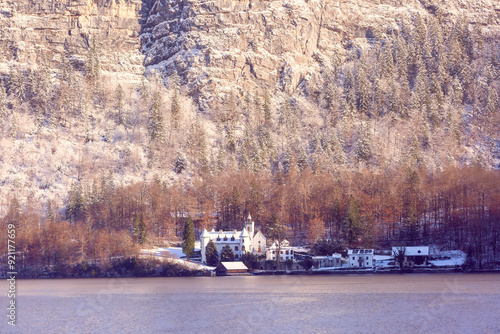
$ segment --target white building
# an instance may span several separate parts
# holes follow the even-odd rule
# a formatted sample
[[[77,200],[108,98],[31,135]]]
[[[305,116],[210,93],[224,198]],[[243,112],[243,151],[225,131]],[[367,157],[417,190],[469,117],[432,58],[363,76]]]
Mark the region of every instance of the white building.
[[[429,247],[427,246],[400,246],[398,247],[393,247],[392,252],[396,265],[399,266],[399,260],[397,256],[402,250],[404,253],[404,260],[403,267],[412,267],[415,265],[428,265]]]
[[[244,228],[242,230],[226,231],[221,230],[208,232],[205,228],[200,235],[200,245],[202,258],[202,262],[206,264],[206,247],[211,239],[217,247],[218,254],[220,255],[224,246],[229,245],[235,255],[235,260],[239,260],[245,252],[250,252],[258,254],[263,254],[266,250],[266,237],[259,231],[255,232],[255,224],[252,220],[250,214],[244,224]]]
[[[354,268],[370,268],[374,267],[374,253],[373,249],[352,249],[348,251],[349,267]]]
[[[316,268],[339,267],[342,265],[341,260],[341,254],[334,253],[330,256],[313,256],[311,259],[313,260],[314,264],[313,266]]]
[[[294,260],[294,251],[292,247],[290,247],[289,243],[287,240],[283,240],[281,244],[280,251],[279,249],[280,262],[283,262],[287,260]],[[275,261],[277,260],[278,246],[277,242],[276,241],[267,249],[266,254],[266,260],[271,260]]]

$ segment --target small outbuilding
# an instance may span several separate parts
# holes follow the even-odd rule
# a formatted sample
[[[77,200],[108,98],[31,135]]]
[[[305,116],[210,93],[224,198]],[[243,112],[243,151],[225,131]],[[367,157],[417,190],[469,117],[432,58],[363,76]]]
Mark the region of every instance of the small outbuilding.
[[[416,265],[428,265],[429,250],[429,246],[400,246],[398,247],[393,247],[392,252],[396,265],[399,266],[399,254],[404,252],[404,258],[403,267],[412,267]]]
[[[246,266],[243,262],[222,262],[216,267],[215,271],[217,275],[217,276],[238,275],[244,274],[248,272],[248,268]]]

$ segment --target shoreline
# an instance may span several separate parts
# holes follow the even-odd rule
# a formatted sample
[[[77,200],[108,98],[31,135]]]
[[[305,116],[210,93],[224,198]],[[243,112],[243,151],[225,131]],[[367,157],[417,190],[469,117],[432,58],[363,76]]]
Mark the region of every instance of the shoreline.
[[[334,275],[393,275],[416,274],[445,274],[449,273],[456,274],[500,274],[500,269],[490,269],[463,271],[462,269],[452,268],[428,269],[430,268],[418,268],[416,269],[409,269],[402,272],[399,269],[395,270],[324,270],[316,270],[312,271],[300,270],[288,271],[284,270],[260,271],[249,272],[245,274],[231,275],[225,275],[225,277],[229,276],[299,276]],[[209,271],[199,271],[190,275],[140,275],[106,276],[90,277],[85,275],[81,276],[63,277],[65,276],[53,277],[44,276],[34,277],[27,277],[17,276],[16,279],[23,280],[35,280],[81,279],[101,279],[106,278],[110,279],[117,278],[149,278],[172,277],[224,277],[211,275]],[[4,279],[9,277],[1,275],[0,278]]]

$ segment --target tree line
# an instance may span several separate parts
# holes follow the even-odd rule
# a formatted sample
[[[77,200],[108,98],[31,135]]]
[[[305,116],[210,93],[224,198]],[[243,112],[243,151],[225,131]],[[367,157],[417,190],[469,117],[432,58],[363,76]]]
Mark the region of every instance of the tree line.
[[[296,245],[317,242],[325,239],[338,241],[348,247],[371,247],[387,249],[395,245],[420,245],[435,244],[444,249],[461,249],[473,257],[479,266],[497,261],[500,230],[500,173],[476,167],[468,168],[450,168],[440,173],[431,173],[422,169],[409,169],[384,173],[340,171],[336,175],[311,173],[310,169],[295,173],[267,175],[236,171],[231,171],[209,178],[171,185],[157,182],[136,184],[129,186],[115,186],[109,177],[88,187],[75,185],[68,195],[66,208],[54,208],[49,202],[43,212],[38,212],[28,205],[22,206],[14,196],[10,201],[8,213],[2,220],[3,224],[15,224],[18,232],[16,241],[20,264],[39,263],[50,264],[106,261],[117,256],[128,256],[136,254],[139,246],[164,245],[166,241],[180,242],[186,234],[184,226],[191,219],[196,239],[203,229],[241,229],[245,217],[250,213],[260,229],[269,237],[279,226],[282,236]],[[193,243],[191,235],[189,245]]]

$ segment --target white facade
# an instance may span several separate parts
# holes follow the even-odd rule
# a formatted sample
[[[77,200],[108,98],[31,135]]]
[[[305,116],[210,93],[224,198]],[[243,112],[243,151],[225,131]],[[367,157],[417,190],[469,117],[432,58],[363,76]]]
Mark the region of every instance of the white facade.
[[[280,252],[279,257],[280,255],[280,262],[283,262],[287,260],[294,260],[294,252],[293,248],[289,246],[289,242],[285,239],[281,244]],[[277,242],[275,242],[267,249],[266,254],[266,260],[271,260],[275,261],[277,260],[278,252],[278,247]]]
[[[211,239],[217,247],[219,257],[225,245],[229,245],[235,255],[235,260],[240,259],[243,254],[247,252],[258,253],[259,247],[261,251],[266,249],[266,237],[259,231],[255,232],[255,223],[251,220],[251,216],[249,215],[242,230],[226,231],[221,230],[208,232],[205,228],[200,236],[200,245],[202,258],[202,262],[206,264],[206,247]]]
[[[349,267],[354,268],[374,268],[374,259],[373,257],[374,253],[373,249],[352,249],[348,251]]]
[[[401,246],[399,247],[392,247],[392,254],[395,260],[395,264],[399,266],[399,261],[397,255],[400,251],[404,250],[404,261],[403,266],[407,267],[411,267],[415,265],[428,265],[429,247],[427,246]]]
[[[342,265],[341,258],[341,254],[334,253],[330,256],[315,256],[310,259],[312,259],[314,263],[314,267],[318,268],[335,267],[339,267]]]

